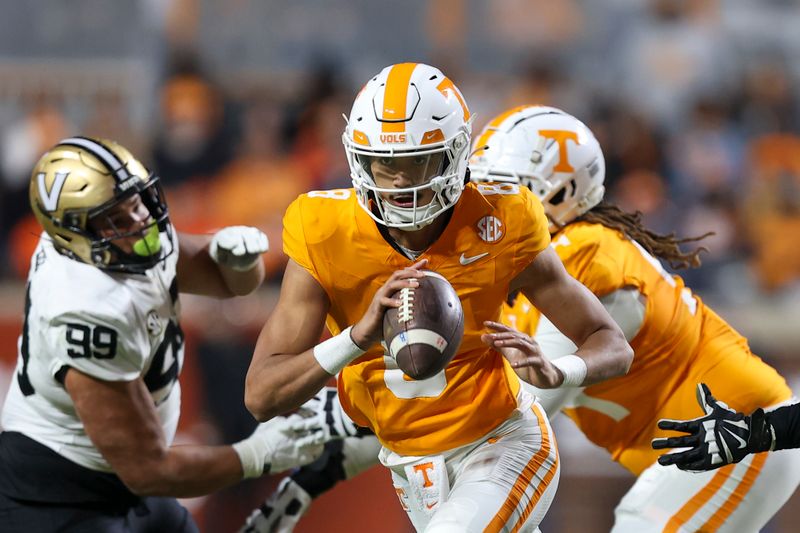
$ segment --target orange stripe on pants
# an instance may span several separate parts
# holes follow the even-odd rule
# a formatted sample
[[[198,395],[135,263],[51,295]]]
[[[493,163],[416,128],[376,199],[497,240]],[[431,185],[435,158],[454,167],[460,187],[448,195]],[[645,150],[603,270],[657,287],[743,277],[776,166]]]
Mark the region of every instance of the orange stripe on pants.
[[[719,490],[727,479],[731,476],[734,465],[727,465],[719,470],[712,478],[710,482],[704,487],[692,498],[674,515],[669,519],[662,533],[676,533],[682,525],[689,521],[699,508],[709,501],[714,494]]]
[[[760,473],[767,458],[767,453],[761,453],[755,455],[742,480],[728,499],[701,528],[700,531],[705,532],[716,532],[718,529],[740,504],[745,496],[749,491]]]
[[[694,516],[697,511],[712,498],[732,474],[735,465],[727,465],[719,470],[705,487],[694,497],[683,506],[668,522],[663,531],[665,533],[675,533]],[[766,453],[755,455],[742,480],[731,495],[726,501],[698,531],[705,532],[711,532],[716,531],[735,509],[752,486],[761,470],[766,459]]]
[[[519,505],[521,499],[527,488],[535,478],[536,473],[544,463],[550,454],[551,446],[551,438],[543,414],[535,403],[531,408],[539,421],[539,427],[542,438],[542,445],[540,449],[528,463],[518,477],[509,495],[497,513],[484,531],[486,533],[497,533],[504,528],[514,511]],[[540,485],[536,487],[534,496],[524,510],[513,531],[518,531],[524,521],[538,502],[554,475],[558,464],[557,450],[556,459]]]

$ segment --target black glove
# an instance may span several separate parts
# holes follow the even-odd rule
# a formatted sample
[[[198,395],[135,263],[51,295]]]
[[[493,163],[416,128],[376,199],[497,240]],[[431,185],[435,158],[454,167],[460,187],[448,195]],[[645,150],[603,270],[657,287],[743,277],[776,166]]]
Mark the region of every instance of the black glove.
[[[763,409],[758,409],[748,416],[730,409],[726,404],[715,399],[706,385],[700,382],[697,388],[697,400],[705,412],[705,416],[685,421],[662,419],[657,423],[660,429],[677,431],[687,433],[679,437],[659,438],[652,441],[653,449],[684,448],[690,449],[662,455],[657,461],[662,465],[675,464],[679,469],[696,472],[712,470],[728,464],[737,463],[750,454],[774,449],[775,437],[773,428],[766,419]]]

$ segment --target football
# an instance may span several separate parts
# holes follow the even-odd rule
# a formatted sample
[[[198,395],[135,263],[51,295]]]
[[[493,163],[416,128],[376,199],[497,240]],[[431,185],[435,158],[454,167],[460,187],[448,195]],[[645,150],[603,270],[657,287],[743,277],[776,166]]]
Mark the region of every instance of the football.
[[[395,359],[399,368],[409,377],[415,380],[427,379],[444,369],[457,352],[463,336],[464,324],[463,310],[457,294],[448,281],[438,273],[425,270],[425,277],[419,279],[419,287],[401,289],[392,297],[401,299],[402,305],[397,308],[391,308],[385,313],[383,323],[383,335],[386,352]]]

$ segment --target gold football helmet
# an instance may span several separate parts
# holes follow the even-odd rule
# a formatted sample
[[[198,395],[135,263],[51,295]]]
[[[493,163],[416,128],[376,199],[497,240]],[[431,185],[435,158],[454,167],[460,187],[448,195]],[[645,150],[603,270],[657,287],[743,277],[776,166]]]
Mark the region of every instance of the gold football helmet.
[[[157,264],[174,251],[174,240],[165,201],[158,177],[149,171],[126,149],[113,141],[84,137],[72,137],[61,141],[41,157],[32,172],[29,191],[30,203],[35,216],[52,240],[57,251],[71,258],[107,270],[140,273]]]

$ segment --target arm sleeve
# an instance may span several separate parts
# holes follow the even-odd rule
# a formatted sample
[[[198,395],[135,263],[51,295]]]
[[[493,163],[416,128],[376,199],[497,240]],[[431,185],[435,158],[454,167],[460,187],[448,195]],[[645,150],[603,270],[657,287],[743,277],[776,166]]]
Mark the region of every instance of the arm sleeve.
[[[642,300],[643,297],[638,289],[632,288],[627,289],[619,289],[599,298],[609,314],[623,332],[627,341],[631,341],[639,331],[644,321],[646,307]]]
[[[540,315],[535,335],[535,339],[548,359],[553,360],[567,355],[574,354],[577,348],[571,340],[560,332],[544,315]],[[564,408],[572,404],[577,396],[583,391],[583,387],[560,387],[552,389],[540,389],[522,380],[521,382],[524,389],[537,397],[548,415],[551,419]]]
[[[624,332],[627,340],[631,340],[640,329],[644,316],[644,305],[640,302],[638,289],[620,289],[609,294],[600,299],[607,311]],[[535,339],[548,359],[553,360],[568,355],[574,354],[577,349],[574,343],[556,328],[545,316],[541,315],[535,333]],[[571,405],[576,397],[582,392],[584,388],[566,387],[542,390],[523,382],[523,387],[529,392],[536,395],[550,418],[563,408]]]
[[[776,439],[775,446],[775,450],[796,448],[800,448],[800,404],[791,404],[793,405],[784,406],[772,411],[766,413],[766,417],[774,429]]]

